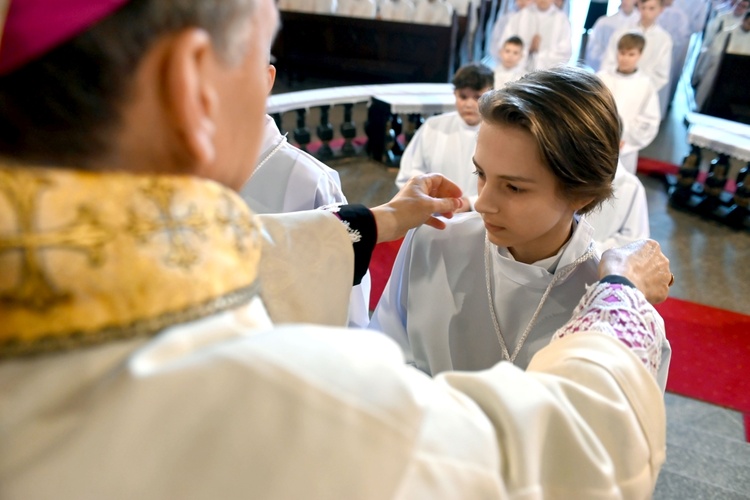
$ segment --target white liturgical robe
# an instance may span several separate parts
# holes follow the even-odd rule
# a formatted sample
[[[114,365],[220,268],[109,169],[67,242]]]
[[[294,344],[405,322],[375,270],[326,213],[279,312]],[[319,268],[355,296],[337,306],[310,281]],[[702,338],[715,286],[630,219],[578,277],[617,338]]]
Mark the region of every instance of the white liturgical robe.
[[[642,352],[618,339],[638,338],[649,349],[658,349],[664,337],[664,323],[639,292],[625,285],[600,284],[588,290],[575,317],[537,354],[526,372],[506,362],[479,373],[448,373],[432,379],[405,364],[397,345],[380,333],[323,326],[273,324],[257,293],[258,271],[268,257],[278,259],[260,280],[261,289],[293,272],[297,290],[309,294],[293,312],[300,321],[334,320],[346,312],[339,299],[349,294],[354,256],[348,232],[333,214],[321,211],[254,217],[235,193],[212,182],[186,176],[159,176],[0,166],[5,188],[0,194],[13,199],[30,186],[41,186],[43,201],[32,206],[40,227],[52,227],[84,205],[90,207],[86,236],[81,245],[102,237],[96,266],[79,253],[49,249],[53,264],[39,269],[41,277],[65,287],[66,300],[36,296],[46,312],[28,312],[23,288],[3,287],[16,300],[0,301],[0,497],[9,500],[46,499],[349,499],[476,499],[539,498],[552,491],[564,498],[648,498],[665,458],[666,415],[662,395]],[[137,223],[165,216],[156,209],[166,195],[168,216],[190,216],[203,233],[183,240],[182,254],[170,253],[167,238],[138,238],[153,225]],[[19,213],[11,208],[0,211],[0,235],[13,234]],[[24,276],[21,259],[0,259],[0,276]],[[614,311],[631,319],[616,330],[608,319]],[[278,222],[272,230],[260,227],[258,220]],[[277,239],[268,252],[259,239]],[[39,280],[28,285],[45,288]]]
[[[526,73],[520,63],[514,67],[509,69],[504,67],[500,61],[494,69],[494,89],[501,89],[505,84],[519,79]]]
[[[661,120],[658,95],[654,89],[650,79],[639,70],[627,75],[617,72],[602,71],[597,74],[613,94],[623,126],[622,139],[624,144],[620,151],[620,161],[628,172],[635,174],[637,169],[638,151],[649,145],[654,139],[658,133]]]
[[[572,53],[571,27],[567,16],[553,4],[546,11],[540,11],[533,3],[525,8],[511,15],[501,37],[502,42],[513,36],[518,36],[524,43],[524,58],[521,63],[529,70],[549,69],[558,64],[567,64],[570,60]],[[533,37],[538,34],[541,38],[538,52],[529,57],[529,50]]]
[[[407,146],[402,156],[395,184],[400,188],[412,177],[425,173],[440,173],[456,183],[467,197],[472,198],[477,195],[477,178],[473,173],[475,169],[472,160],[476,144],[479,125],[473,126],[468,125],[457,112],[450,112],[428,118],[416,132]]]
[[[627,14],[621,10],[610,16],[605,16],[601,17],[595,22],[588,39],[586,46],[586,64],[596,71],[600,69],[602,59],[609,45],[610,39],[613,33],[625,27],[635,26],[640,19],[640,13],[634,7],[630,14]]]
[[[673,5],[664,8],[657,20],[658,24],[666,30],[672,39],[673,44],[669,88],[669,96],[670,102],[676,91],[677,85],[682,74],[692,33],[688,15],[682,10]],[[663,115],[666,109],[661,109]]]
[[[372,0],[337,0],[336,14],[342,16],[361,18],[368,18],[372,19],[376,17],[377,4]]]
[[[286,137],[280,133],[273,119],[266,115],[260,160],[253,173],[241,190],[240,195],[256,213],[266,214],[305,211],[336,203],[348,203],[342,190],[338,173],[312,156],[288,143]],[[355,327],[365,327],[369,321],[369,300],[371,281],[367,273],[361,283],[353,287],[350,299],[349,325]]]
[[[613,184],[613,197],[605,202],[597,209],[582,216],[594,229],[593,237],[597,250],[601,253],[608,249],[625,245],[635,240],[649,238],[650,234],[647,200],[644,186],[636,175],[629,173],[619,162]]]

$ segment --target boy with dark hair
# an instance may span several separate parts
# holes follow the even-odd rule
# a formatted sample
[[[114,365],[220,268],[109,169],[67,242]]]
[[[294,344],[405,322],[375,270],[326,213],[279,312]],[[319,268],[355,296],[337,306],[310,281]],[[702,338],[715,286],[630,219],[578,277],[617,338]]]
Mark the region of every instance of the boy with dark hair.
[[[486,92],[493,88],[494,80],[494,71],[481,63],[470,63],[459,68],[452,81],[456,103],[456,111],[431,117],[418,129],[403,153],[396,184],[400,189],[412,177],[425,173],[441,173],[453,181],[462,189],[465,203],[461,208],[465,210],[471,209],[473,200],[476,196],[476,181],[472,174],[473,168],[471,160],[474,150],[480,119],[478,108],[478,99]]]
[[[495,69],[494,78],[494,89],[500,88],[510,81],[518,80],[525,72],[521,64],[523,57],[523,42],[518,36],[512,36],[506,40],[498,51],[499,62]]]
[[[622,143],[620,150],[620,160],[627,171],[636,174],[638,151],[649,145],[657,135],[661,119],[658,96],[649,78],[639,68],[639,62],[647,44],[645,37],[637,32],[625,33],[617,42],[617,69],[613,71],[602,70],[597,74],[613,94],[623,124]]]

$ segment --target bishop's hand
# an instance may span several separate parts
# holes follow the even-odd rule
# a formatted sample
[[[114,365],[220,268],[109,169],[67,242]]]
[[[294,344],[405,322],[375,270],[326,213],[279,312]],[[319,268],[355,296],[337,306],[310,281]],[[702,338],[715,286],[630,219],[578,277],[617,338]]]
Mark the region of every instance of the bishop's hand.
[[[665,301],[668,295],[669,287],[673,281],[673,276],[670,271],[669,260],[661,251],[659,243],[653,240],[638,240],[622,247],[607,250],[602,255],[599,267],[599,278],[609,275],[617,275],[628,278],[652,305]]]

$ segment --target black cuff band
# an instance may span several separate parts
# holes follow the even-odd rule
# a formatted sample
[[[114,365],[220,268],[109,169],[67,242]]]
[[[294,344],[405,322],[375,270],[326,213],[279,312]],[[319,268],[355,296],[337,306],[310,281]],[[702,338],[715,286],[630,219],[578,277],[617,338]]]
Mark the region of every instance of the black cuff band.
[[[619,284],[627,286],[632,288],[636,288],[634,284],[628,279],[622,276],[616,275],[608,275],[599,280],[602,283]]]
[[[371,211],[363,205],[355,204],[350,205],[340,205],[337,214],[343,222],[347,225],[349,234],[352,238],[355,259],[353,284],[358,285],[368,270],[373,250],[377,241],[377,229],[374,217]]]

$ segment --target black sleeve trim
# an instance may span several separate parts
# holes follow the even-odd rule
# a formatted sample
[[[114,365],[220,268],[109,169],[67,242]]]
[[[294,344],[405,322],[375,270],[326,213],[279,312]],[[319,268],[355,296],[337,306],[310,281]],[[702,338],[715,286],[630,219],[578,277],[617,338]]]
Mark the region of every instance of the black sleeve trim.
[[[624,285],[632,288],[636,288],[634,284],[628,279],[622,276],[616,275],[608,275],[599,280],[599,281],[603,283],[618,284]]]
[[[340,205],[336,214],[346,226],[353,243],[353,248],[355,256],[354,274],[353,285],[358,285],[368,270],[373,251],[377,240],[377,228],[374,217],[371,211],[363,205],[357,204]]]

